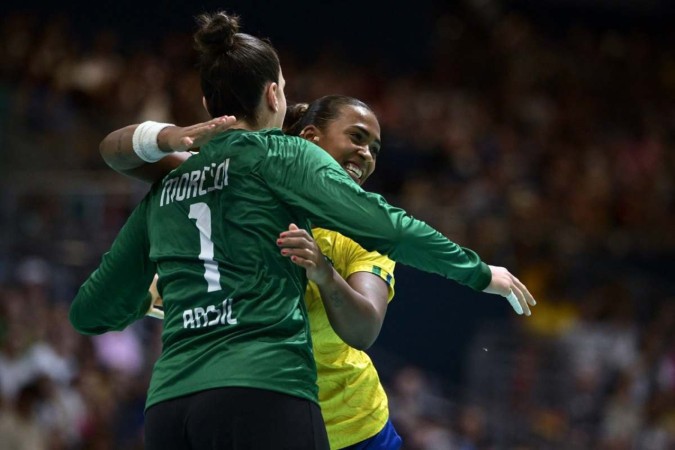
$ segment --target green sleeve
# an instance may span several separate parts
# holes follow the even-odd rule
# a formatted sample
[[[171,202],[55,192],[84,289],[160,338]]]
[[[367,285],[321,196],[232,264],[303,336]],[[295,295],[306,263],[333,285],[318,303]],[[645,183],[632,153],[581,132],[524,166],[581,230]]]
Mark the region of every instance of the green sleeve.
[[[368,250],[376,250],[396,261],[424,271],[438,274],[480,291],[486,288],[491,280],[491,271],[472,250],[459,246],[425,223],[412,217],[403,210],[390,205],[379,195],[366,192],[353,181],[336,161],[320,148],[303,139],[286,137],[272,144],[267,157],[260,168],[263,177],[282,200],[306,214],[315,226],[335,230],[351,238]]]
[[[149,242],[147,228],[147,207],[148,203],[147,198],[136,208],[118,235],[109,251],[103,255],[100,265],[81,286],[70,308],[69,317],[72,324],[77,331],[84,334],[101,334],[108,331],[121,330],[138,319],[143,317],[150,306],[151,298],[148,289],[156,271],[156,266],[149,258]]]

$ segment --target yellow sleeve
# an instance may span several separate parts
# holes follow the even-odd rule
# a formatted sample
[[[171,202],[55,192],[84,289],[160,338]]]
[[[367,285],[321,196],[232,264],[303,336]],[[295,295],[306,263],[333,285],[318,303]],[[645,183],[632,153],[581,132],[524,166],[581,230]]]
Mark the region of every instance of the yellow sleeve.
[[[388,301],[392,301],[394,294],[394,272],[395,262],[387,257],[375,251],[370,252],[366,250],[354,241],[340,234],[336,241],[336,249],[340,253],[346,256],[342,275],[345,280],[352,274],[358,272],[369,272],[381,278],[388,286],[389,290]]]

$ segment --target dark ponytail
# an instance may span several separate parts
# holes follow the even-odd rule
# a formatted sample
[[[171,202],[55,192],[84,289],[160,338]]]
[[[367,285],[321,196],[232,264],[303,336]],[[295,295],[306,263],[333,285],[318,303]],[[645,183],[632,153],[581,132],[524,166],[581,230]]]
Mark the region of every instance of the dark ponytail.
[[[195,47],[199,55],[199,67],[202,91],[206,100],[206,105],[211,116],[234,115],[240,120],[244,120],[255,127],[258,121],[257,112],[265,86],[270,82],[279,82],[280,65],[277,53],[270,44],[256,37],[239,32],[239,18],[222,12],[204,14],[196,18],[200,28],[194,35]]]

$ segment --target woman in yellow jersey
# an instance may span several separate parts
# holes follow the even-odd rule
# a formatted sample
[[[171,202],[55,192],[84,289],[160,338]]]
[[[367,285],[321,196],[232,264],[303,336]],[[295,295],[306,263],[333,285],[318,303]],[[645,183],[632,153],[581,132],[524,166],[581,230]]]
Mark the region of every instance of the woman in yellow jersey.
[[[394,296],[394,261],[376,252],[368,252],[352,240],[336,232],[316,228],[312,230],[313,237],[307,231],[293,226],[281,232],[277,242],[281,252],[306,269],[309,281],[306,294],[314,352],[318,375],[319,400],[332,449],[399,449],[402,442],[389,420],[388,401],[374,365],[364,350],[374,343],[382,326],[388,303]],[[357,184],[361,184],[374,172],[381,144],[379,123],[373,111],[364,103],[354,98],[342,96],[326,96],[308,104],[300,104],[289,108],[284,125],[285,132],[313,141],[336,159]],[[125,137],[124,128],[112,133],[101,142],[100,151],[107,163],[116,170],[146,181],[155,181],[177,166],[186,154],[173,154],[153,164],[144,164],[133,155],[120,152],[119,139],[130,139],[130,133]],[[184,149],[202,145],[231,124],[231,118],[219,118],[189,127],[169,127],[164,136],[174,149]]]
[[[368,252],[352,240],[334,231],[314,228],[312,232],[314,239],[304,230],[294,229],[281,233],[279,243],[282,253],[306,269],[309,281],[306,294],[315,359],[317,366],[320,403],[329,438],[331,448],[370,449],[399,449],[402,442],[389,420],[388,401],[374,365],[364,350],[374,343],[382,326],[388,303],[394,295],[393,261],[377,252]],[[374,171],[381,144],[379,123],[373,111],[364,103],[354,98],[342,96],[326,96],[307,104],[296,105],[288,109],[284,123],[284,130],[287,134],[298,135],[314,142],[330,154],[358,184],[362,184]]]

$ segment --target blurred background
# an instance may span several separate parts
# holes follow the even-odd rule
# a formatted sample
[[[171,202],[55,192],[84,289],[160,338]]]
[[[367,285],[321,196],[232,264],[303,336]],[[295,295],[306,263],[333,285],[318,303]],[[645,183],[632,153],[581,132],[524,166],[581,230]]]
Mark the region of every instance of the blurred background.
[[[507,266],[527,284],[539,302],[531,318],[515,317],[506,302],[402,266],[396,268],[396,295],[372,354],[389,395],[392,417],[408,449],[609,449],[665,450],[675,448],[675,214],[675,4],[665,0],[420,0],[400,6],[377,1],[266,2],[262,1],[132,2],[127,0],[57,3],[9,0],[0,5],[0,449],[141,449],[143,408],[150,369],[159,351],[160,322],[145,318],[123,332],[90,338],[77,335],[66,320],[69,303],[148,187],[109,170],[98,155],[98,143],[112,129],[149,119],[185,125],[205,120],[191,39],[197,13],[222,9],[243,15],[243,31],[269,38],[280,52],[289,101],[308,101],[329,93],[352,95],[369,103],[379,115],[384,143],[377,170],[366,186],[439,229],[453,240],[475,250],[489,263]]]

